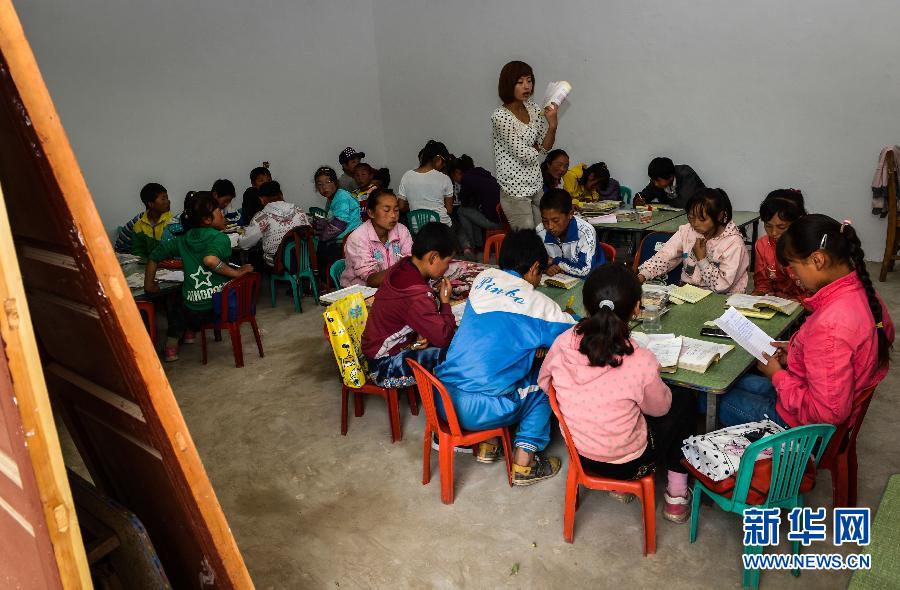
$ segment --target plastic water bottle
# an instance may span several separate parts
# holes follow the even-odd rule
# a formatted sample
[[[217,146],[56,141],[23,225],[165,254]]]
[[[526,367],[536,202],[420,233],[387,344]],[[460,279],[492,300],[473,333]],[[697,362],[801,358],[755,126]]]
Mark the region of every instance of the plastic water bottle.
[[[645,306],[642,316],[642,323],[643,331],[648,334],[657,333],[661,332],[661,311],[658,305],[652,304]]]

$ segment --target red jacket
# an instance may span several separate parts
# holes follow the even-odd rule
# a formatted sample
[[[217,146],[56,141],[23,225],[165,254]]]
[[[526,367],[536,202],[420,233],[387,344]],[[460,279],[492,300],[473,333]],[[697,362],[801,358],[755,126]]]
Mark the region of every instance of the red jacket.
[[[878,341],[875,325],[864,289],[856,273],[852,273],[824,287],[804,302],[811,314],[797,333],[791,338],[788,352],[788,369],[777,372],[772,379],[777,395],[776,412],[790,427],[820,423],[840,425],[850,417],[852,404],[862,391],[879,383],[886,375],[888,367],[878,367]],[[895,331],[892,320],[882,301],[883,325],[889,340],[893,343]]]
[[[406,257],[389,269],[381,286],[376,293],[362,338],[362,351],[368,359],[376,359],[396,354],[411,344],[420,336],[428,340],[430,345],[441,348],[449,346],[456,328],[456,323],[449,304],[440,304],[432,289],[412,263],[410,258]]]
[[[778,261],[776,255],[776,243],[766,234],[755,242],[754,289],[753,293],[757,295],[769,294],[802,302],[813,294],[804,289],[791,270],[782,266]]]

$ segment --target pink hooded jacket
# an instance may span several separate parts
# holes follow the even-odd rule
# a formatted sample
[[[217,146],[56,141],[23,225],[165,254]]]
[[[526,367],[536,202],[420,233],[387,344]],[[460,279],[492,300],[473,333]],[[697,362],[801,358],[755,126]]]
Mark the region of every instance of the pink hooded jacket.
[[[344,248],[346,268],[340,279],[341,287],[348,287],[352,285],[366,285],[367,278],[371,275],[387,269],[403,258],[411,255],[412,239],[408,229],[402,224],[398,223],[388,234],[388,243],[382,243],[379,239],[371,220],[367,220],[350,234],[346,237]]]
[[[643,415],[664,416],[671,408],[671,391],[660,379],[659,365],[653,353],[640,347],[633,341],[634,353],[623,358],[620,367],[591,367],[588,358],[578,350],[581,339],[574,327],[559,335],[547,354],[538,377],[538,383],[542,390],[548,391],[551,382],[556,391],[557,400],[573,439],[576,449],[581,456],[601,462],[620,464],[636,459],[645,451],[647,443],[647,424]]]
[[[888,367],[878,367],[878,344],[876,330],[864,288],[856,273],[852,273],[829,284],[804,301],[811,314],[797,333],[791,338],[788,353],[788,368],[778,372],[771,378],[777,393],[776,412],[790,427],[820,423],[840,425],[850,418],[852,403],[862,391],[879,383],[886,375]],[[884,330],[892,343],[895,334],[892,320],[882,302]]]
[[[678,230],[653,257],[645,261],[639,268],[639,273],[647,279],[651,279],[666,274],[683,261],[682,282],[712,290],[717,293],[745,293],[748,283],[749,254],[742,235],[734,222],[729,221],[721,235],[708,241],[706,258],[698,261],[692,251],[699,234],[688,224],[681,225]]]

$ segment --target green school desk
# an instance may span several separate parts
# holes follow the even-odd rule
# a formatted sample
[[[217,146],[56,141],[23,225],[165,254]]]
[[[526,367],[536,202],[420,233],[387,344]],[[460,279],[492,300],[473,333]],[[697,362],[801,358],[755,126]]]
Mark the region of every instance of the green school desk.
[[[592,224],[598,233],[598,240],[601,232],[614,231],[623,233],[628,236],[628,245],[625,252],[625,260],[630,264],[631,261],[643,235],[652,231],[657,231],[656,226],[669,222],[674,219],[685,216],[684,211],[679,209],[678,211],[668,211],[654,210],[652,219],[648,222],[642,223],[635,221],[628,221],[613,223],[608,223]]]
[[[182,282],[159,281],[160,293],[145,293],[143,286],[130,289],[135,300],[150,300],[162,297],[181,289]],[[144,275],[146,264],[139,262],[134,262],[122,265],[122,270],[125,277],[137,273]]]
[[[717,363],[713,365],[703,374],[680,369],[673,373],[663,373],[662,378],[668,385],[688,388],[707,395],[706,431],[716,430],[717,418],[717,396],[728,391],[737,380],[756,363],[756,359],[738,345]],[[672,309],[663,316],[661,333],[670,333],[713,342],[733,344],[732,340],[706,337],[699,334],[704,322],[720,317],[725,310],[726,295],[712,294],[695,304],[670,305]],[[778,340],[792,326],[799,320],[804,311],[800,308],[789,316],[778,313],[770,320],[750,319],[774,340]],[[582,302],[582,281],[570,290],[542,286],[538,289],[564,308],[570,297],[575,296],[574,312],[583,317],[585,312]],[[639,322],[632,329],[641,330]]]

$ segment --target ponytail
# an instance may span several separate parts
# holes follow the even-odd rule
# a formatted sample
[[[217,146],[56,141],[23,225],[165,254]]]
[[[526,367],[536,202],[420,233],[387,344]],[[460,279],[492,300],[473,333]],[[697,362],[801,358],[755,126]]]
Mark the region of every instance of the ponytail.
[[[591,366],[601,367],[608,366],[615,368],[622,364],[622,358],[633,353],[634,348],[631,342],[628,323],[641,295],[641,287],[636,275],[630,268],[612,263],[607,263],[593,270],[585,281],[583,291],[584,305],[589,315],[576,325],[576,333],[582,337],[578,351],[588,357]]]
[[[884,327],[883,319],[883,311],[881,302],[878,298],[866,266],[864,258],[864,252],[857,234],[852,225],[843,223],[840,230],[848,244],[850,260],[865,291],[868,302],[876,327],[878,342],[878,355],[879,367],[884,367],[889,363],[891,345]]]

